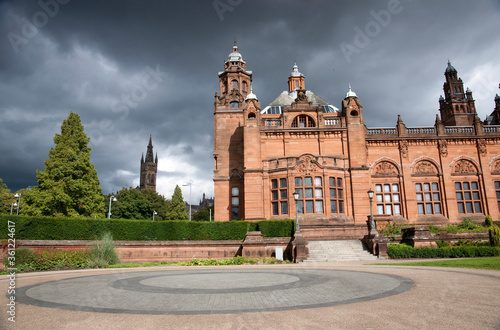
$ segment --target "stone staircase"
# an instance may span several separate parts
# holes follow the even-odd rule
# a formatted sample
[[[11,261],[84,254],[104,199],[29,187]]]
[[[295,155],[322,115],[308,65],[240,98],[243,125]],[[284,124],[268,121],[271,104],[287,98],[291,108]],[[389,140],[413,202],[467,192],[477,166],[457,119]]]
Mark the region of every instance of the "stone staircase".
[[[331,240],[327,241],[308,241],[309,257],[304,261],[307,262],[334,261],[364,260],[368,261],[371,260],[377,260],[377,257],[367,251],[360,240]]]

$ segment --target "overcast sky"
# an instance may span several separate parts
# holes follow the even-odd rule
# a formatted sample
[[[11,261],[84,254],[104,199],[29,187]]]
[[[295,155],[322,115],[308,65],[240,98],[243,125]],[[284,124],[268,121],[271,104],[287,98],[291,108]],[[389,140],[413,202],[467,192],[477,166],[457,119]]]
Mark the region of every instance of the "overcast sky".
[[[4,1],[0,3],[0,176],[12,191],[37,185],[36,169],[42,170],[55,135],[71,111],[79,114],[92,147],[91,160],[97,170],[103,193],[115,192],[124,187],[136,187],[139,183],[140,160],[151,134],[159,162],[157,191],[169,199],[176,185],[192,180],[192,202],[196,205],[203,193],[213,196],[213,110],[214,94],[218,89],[218,74],[236,39],[239,50],[253,74],[253,90],[264,108],[287,87],[287,80],[295,61],[306,78],[306,88],[340,109],[349,82],[364,106],[365,124],[369,127],[395,127],[398,113],[408,127],[433,126],[437,114],[448,58],[466,85],[473,91],[479,117],[483,120],[492,112],[500,78],[500,1],[409,1],[327,1],[243,0],[123,1],[43,0],[39,1]],[[184,198],[189,200],[189,187],[182,187]]]

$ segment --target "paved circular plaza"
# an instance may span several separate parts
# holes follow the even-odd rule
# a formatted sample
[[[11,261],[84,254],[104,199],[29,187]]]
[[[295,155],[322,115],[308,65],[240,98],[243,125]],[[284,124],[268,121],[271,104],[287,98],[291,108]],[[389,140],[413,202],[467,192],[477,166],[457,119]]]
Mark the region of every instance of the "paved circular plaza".
[[[23,304],[76,311],[137,314],[205,314],[238,313],[289,310],[324,307],[374,300],[399,294],[413,287],[413,281],[400,276],[356,271],[309,269],[227,269],[185,270],[146,271],[86,276],[59,280],[26,286],[18,290],[18,301]]]

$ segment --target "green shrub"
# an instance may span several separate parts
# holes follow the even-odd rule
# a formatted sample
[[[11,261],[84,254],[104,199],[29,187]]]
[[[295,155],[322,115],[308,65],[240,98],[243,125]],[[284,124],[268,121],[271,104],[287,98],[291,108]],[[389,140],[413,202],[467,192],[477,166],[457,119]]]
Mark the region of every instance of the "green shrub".
[[[63,269],[85,268],[90,257],[89,251],[87,250],[68,251],[54,250],[47,250],[36,252],[30,249],[24,248],[18,248],[16,251],[16,267],[18,271],[37,271]],[[12,266],[7,266],[7,258],[5,257],[4,262],[7,268]]]
[[[440,226],[430,225],[429,228],[430,232],[436,234],[441,231],[445,231],[449,233],[470,232],[484,232],[488,230],[488,228],[478,224],[469,219],[464,219],[461,224],[455,225],[457,224],[452,224],[444,226]]]
[[[384,228],[385,229],[380,230],[379,233],[385,236],[389,237],[393,237],[402,234],[403,230],[404,229],[408,228],[408,225],[406,225],[394,223],[389,222]]]
[[[89,262],[89,267],[102,267],[107,265],[111,265],[119,263],[119,258],[115,250],[114,245],[112,234],[106,231],[103,235],[100,241],[97,241],[95,245],[90,250],[91,259]]]
[[[485,227],[489,227],[493,225],[492,216],[490,215],[486,215],[485,220]]]
[[[489,233],[490,245],[493,247],[500,247],[500,227],[496,225],[492,225],[489,229]]]
[[[450,243],[446,241],[436,240],[436,245],[437,243],[438,248],[448,247],[452,245]]]
[[[473,257],[496,256],[500,256],[500,248],[488,246],[451,246],[439,248],[429,247],[419,247],[415,248],[405,244],[388,244],[387,252],[390,257],[395,259],[402,258],[450,258]]]

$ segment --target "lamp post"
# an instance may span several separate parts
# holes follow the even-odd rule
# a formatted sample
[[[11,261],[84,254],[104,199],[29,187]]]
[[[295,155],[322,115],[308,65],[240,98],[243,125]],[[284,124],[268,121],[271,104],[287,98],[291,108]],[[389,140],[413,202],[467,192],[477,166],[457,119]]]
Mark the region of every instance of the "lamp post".
[[[299,197],[299,193],[298,192],[294,192],[293,195],[295,201],[296,215],[296,233],[299,234],[300,234],[300,230],[298,218],[298,211],[297,202]]]
[[[189,197],[189,221],[191,221],[191,187],[193,182],[191,179],[190,181],[182,185],[185,186],[189,186],[189,192],[190,190]]]
[[[376,229],[374,220],[373,215],[373,206],[372,208],[373,202],[372,204],[374,194],[373,190],[370,187],[370,190],[368,192],[367,191],[370,202],[370,209],[371,213],[370,220],[370,234],[377,234],[377,230]]]
[[[154,220],[155,215],[157,215],[157,212],[155,211],[153,211],[152,215],[153,213],[153,220],[151,221],[155,221]]]
[[[12,208],[17,206],[17,203],[13,202],[15,203],[11,203],[11,206],[10,215],[12,215],[13,210],[14,209]]]
[[[19,210],[21,197],[21,193],[17,193],[13,196],[17,198],[18,198],[17,207],[16,215],[20,214],[19,213]]]
[[[111,213],[111,206],[112,202],[116,202],[117,200],[115,196],[111,195],[110,197],[109,204],[109,209],[107,218],[110,219]]]

